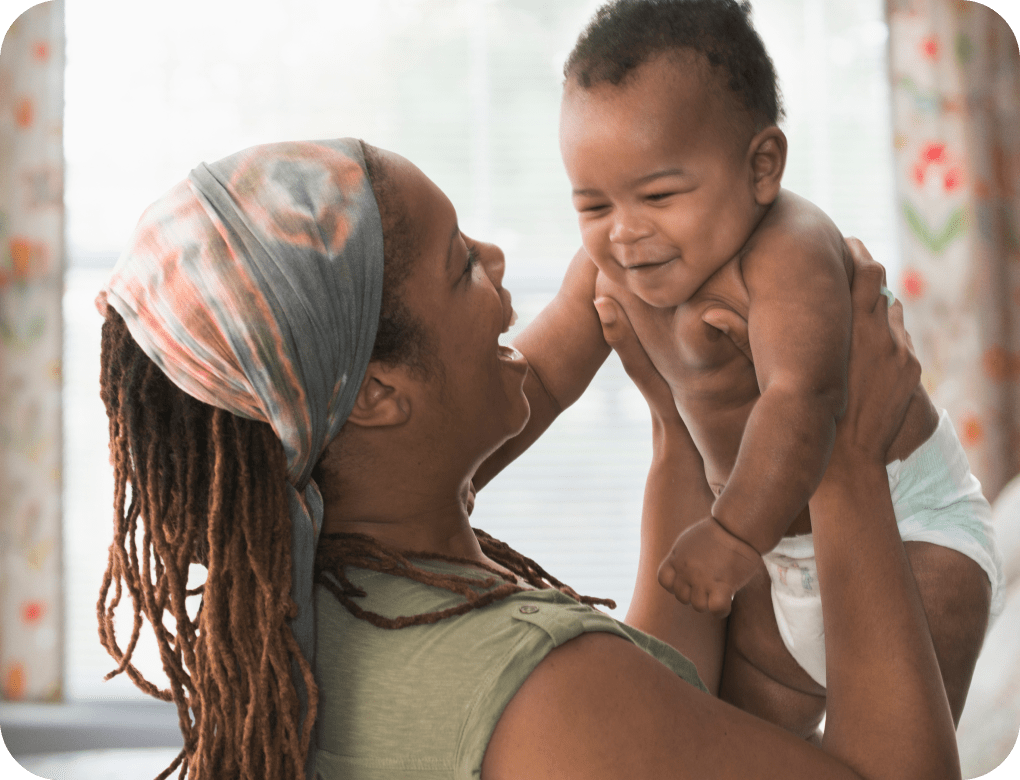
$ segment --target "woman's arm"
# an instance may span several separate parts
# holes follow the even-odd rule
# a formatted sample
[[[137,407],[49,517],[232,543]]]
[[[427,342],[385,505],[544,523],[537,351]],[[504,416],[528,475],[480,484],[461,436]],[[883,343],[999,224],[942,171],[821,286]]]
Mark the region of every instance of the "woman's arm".
[[[960,777],[951,718],[925,619],[896,527],[884,470],[884,457],[919,375],[896,305],[887,319],[884,299],[879,293],[882,269],[861,259],[864,249],[857,243],[851,249],[859,256],[853,289],[854,319],[848,410],[838,428],[833,460],[812,505],[816,550],[827,633],[828,717],[822,749],[689,686],[634,645],[606,634],[585,634],[554,650],[540,663],[505,710],[490,741],[483,766],[484,779],[527,778],[784,778],[894,780],[937,780]],[[621,357],[637,344],[623,339]]]
[[[960,776],[953,723],[920,597],[895,523],[885,466],[887,452],[906,411],[893,402],[877,403],[886,393],[909,400],[903,391],[915,389],[921,370],[910,348],[909,335],[904,331],[902,306],[898,301],[886,312],[887,300],[877,292],[884,279],[884,268],[873,262],[856,266],[853,302],[854,327],[849,366],[849,391],[856,396],[840,426],[830,466],[810,505],[826,638],[828,699],[824,748],[866,777],[934,777]],[[860,242],[847,241],[856,256],[870,257]],[[892,376],[901,380],[890,388]]]
[[[653,455],[646,482],[642,513],[640,553],[636,583],[625,622],[670,644],[694,663],[704,684],[713,695],[718,692],[725,641],[726,621],[681,603],[658,583],[658,569],[680,534],[709,513],[714,497],[705,477],[703,461],[678,412],[669,387],[640,347],[632,330],[626,326],[626,315],[612,299],[604,298],[595,301],[606,341],[624,357],[624,368],[647,400],[651,414]]]

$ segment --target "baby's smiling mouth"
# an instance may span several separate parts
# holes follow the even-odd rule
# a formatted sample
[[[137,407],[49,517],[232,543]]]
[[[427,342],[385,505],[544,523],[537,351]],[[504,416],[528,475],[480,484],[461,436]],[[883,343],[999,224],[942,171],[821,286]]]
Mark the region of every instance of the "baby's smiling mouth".
[[[623,265],[623,268],[628,271],[633,271],[637,272],[645,270],[659,268],[672,262],[674,258],[667,258],[667,259]]]

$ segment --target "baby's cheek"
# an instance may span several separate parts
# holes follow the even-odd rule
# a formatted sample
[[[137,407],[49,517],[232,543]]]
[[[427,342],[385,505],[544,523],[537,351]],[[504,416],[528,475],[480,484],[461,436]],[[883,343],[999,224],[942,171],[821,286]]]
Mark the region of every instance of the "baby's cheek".
[[[600,222],[582,220],[579,223],[582,244],[591,258],[595,260],[602,254],[608,252],[609,241],[608,234],[609,230],[608,223],[604,224]]]

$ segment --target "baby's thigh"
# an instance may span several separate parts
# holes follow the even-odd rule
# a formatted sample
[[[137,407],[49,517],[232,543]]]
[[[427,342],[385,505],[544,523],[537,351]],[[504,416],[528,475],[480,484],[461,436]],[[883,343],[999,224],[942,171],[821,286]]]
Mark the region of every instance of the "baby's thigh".
[[[789,653],[779,633],[770,593],[770,581],[763,563],[753,578],[735,597],[729,619],[719,697],[748,712],[778,725],[806,739],[814,735],[824,715],[825,707],[825,690],[806,673]]]
[[[987,628],[991,601],[991,586],[984,569],[972,559],[957,551],[926,542],[908,541],[904,545],[924,608],[954,720],[958,724],[965,703],[974,669]]]

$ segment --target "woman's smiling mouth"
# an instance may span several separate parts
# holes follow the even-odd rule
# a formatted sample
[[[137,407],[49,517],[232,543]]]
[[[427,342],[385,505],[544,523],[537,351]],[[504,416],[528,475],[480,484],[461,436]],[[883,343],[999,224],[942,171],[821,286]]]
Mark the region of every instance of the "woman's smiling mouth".
[[[516,368],[525,372],[528,370],[528,362],[524,355],[514,347],[507,345],[499,345],[497,348],[499,359],[504,362],[512,364]]]

